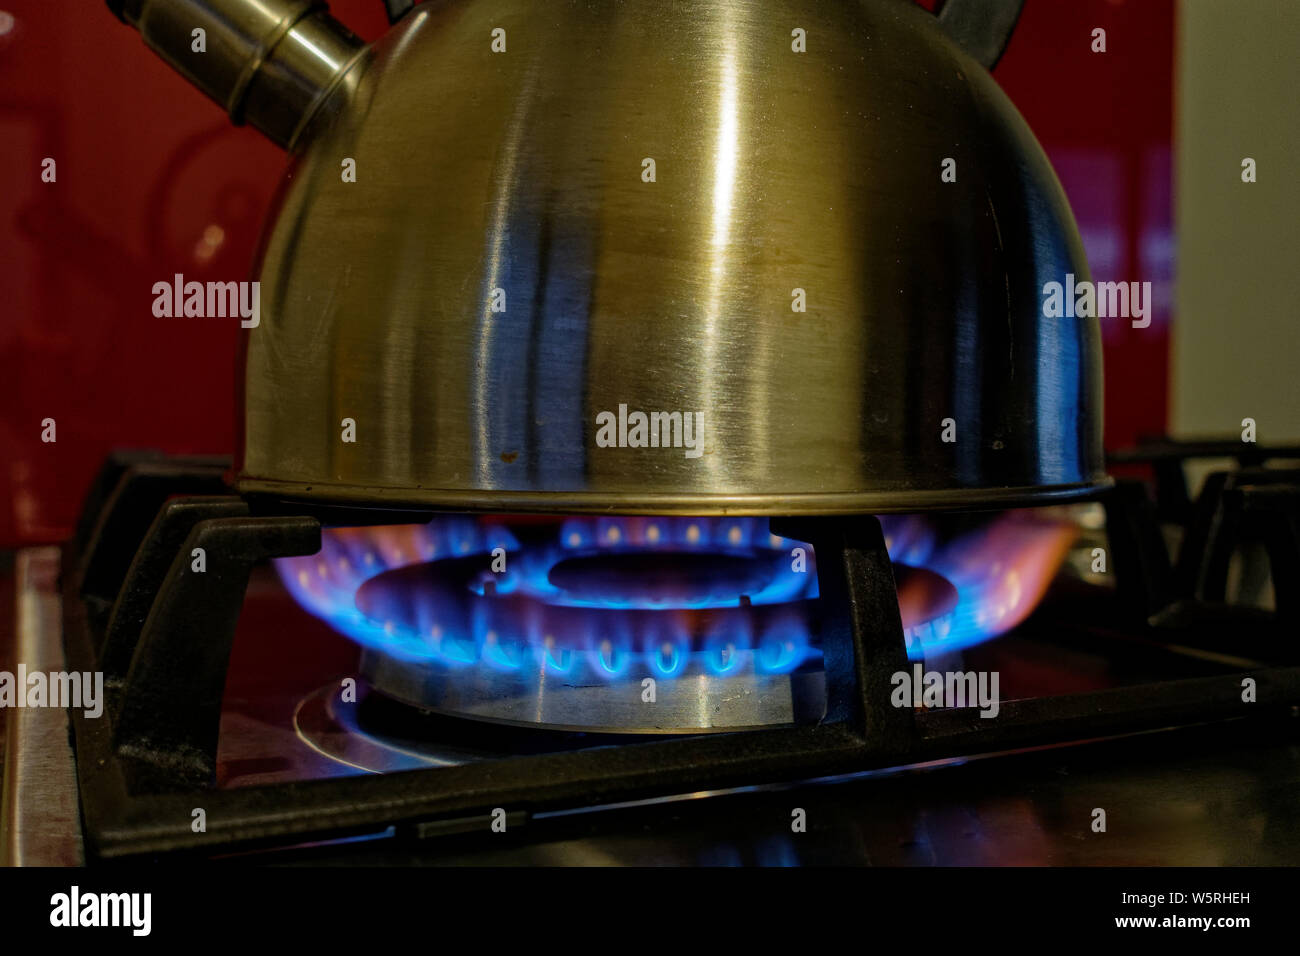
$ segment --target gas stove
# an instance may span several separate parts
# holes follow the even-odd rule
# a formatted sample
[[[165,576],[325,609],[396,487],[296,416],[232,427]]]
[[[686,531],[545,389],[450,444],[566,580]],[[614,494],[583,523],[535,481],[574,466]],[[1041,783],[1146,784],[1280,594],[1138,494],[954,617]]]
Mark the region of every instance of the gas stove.
[[[1131,479],[1080,503],[987,513],[773,518],[715,516],[459,515],[320,506],[225,493],[226,461],[119,453],[100,471],[74,540],[62,549],[27,549],[17,560],[18,657],[30,671],[103,674],[103,706],[9,710],[5,844],[10,859],[27,863],[243,855],[266,860],[308,851],[391,859],[503,829],[544,834],[561,821],[709,796],[722,807],[742,793],[788,793],[831,778],[860,800],[882,778],[938,780],[975,758],[1121,736],[1120,752],[1156,754],[1168,745],[1133,733],[1221,722],[1229,741],[1286,732],[1300,698],[1296,647],[1297,499],[1297,449],[1159,442],[1113,458],[1116,467],[1153,467],[1158,495]],[[1194,502],[1187,496],[1182,466],[1203,457],[1236,457],[1238,466],[1212,474]],[[841,846],[840,862],[871,854]],[[70,745],[48,747],[71,723]]]

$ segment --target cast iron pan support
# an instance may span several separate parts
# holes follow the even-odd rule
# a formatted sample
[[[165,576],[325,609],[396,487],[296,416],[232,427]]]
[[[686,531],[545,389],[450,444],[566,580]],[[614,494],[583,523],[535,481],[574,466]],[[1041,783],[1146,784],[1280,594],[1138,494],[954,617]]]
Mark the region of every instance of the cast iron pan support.
[[[247,503],[234,496],[171,499],[159,512],[126,575],[122,595],[112,611],[100,659],[110,690],[114,752],[128,764],[133,789],[160,790],[213,785],[221,704],[235,629],[252,565],[271,557],[312,554],[320,549],[321,525],[309,516],[252,516]],[[824,612],[822,639],[827,680],[827,708],[822,723],[844,725],[882,753],[907,753],[915,732],[912,710],[890,705],[891,675],[908,667],[892,570],[878,520],[871,516],[773,520],[775,533],[812,544],[816,555]],[[202,548],[208,565],[203,573],[193,570],[194,550]]]
[[[1263,541],[1269,556],[1277,614],[1294,636],[1300,633],[1300,510],[1296,507],[1300,496],[1300,484],[1246,484],[1233,488],[1224,504],[1241,516],[1241,520]]]
[[[104,464],[92,485],[73,544],[83,559],[80,593],[89,601],[95,613],[105,613],[122,588],[124,574],[160,507],[169,496],[225,493],[223,476],[229,461],[213,457],[164,458],[159,452],[115,452]]]
[[[107,678],[121,687],[115,696],[113,750],[128,763],[131,782],[151,789],[214,784],[221,704],[236,626],[252,566],[270,557],[314,554],[321,547],[321,526],[315,518],[299,516],[250,516],[247,505],[239,498],[202,498],[171,501],[159,514],[127,577],[130,584],[156,596],[131,648],[138,604],[128,604],[129,590],[115,608],[102,659]],[[194,549],[203,549],[206,569],[194,571]],[[174,554],[161,581],[153,586],[167,552]],[[130,651],[130,665],[124,676],[120,671]]]
[[[1172,597],[1172,573],[1168,551],[1159,524],[1156,506],[1149,498],[1142,482],[1133,480],[1120,480],[1103,498],[1111,559],[1117,583],[1117,590],[1128,614],[1136,621],[1144,623],[1152,616],[1167,606]]]
[[[846,723],[887,752],[906,752],[915,734],[912,707],[896,708],[891,705],[892,674],[909,669],[893,571],[878,518],[868,515],[771,520],[772,533],[814,546],[823,618],[821,637],[826,678],[826,713],[822,723]]]
[[[1184,723],[1281,712],[1300,699],[1300,667],[1265,667],[1248,673],[1258,681],[1259,703],[1243,710],[1240,673],[1040,699],[1004,701],[996,722],[962,709],[917,712],[891,706],[892,675],[908,666],[892,571],[879,522],[872,516],[772,519],[774,533],[814,545],[822,600],[822,637],[827,675],[827,711],[821,723],[749,733],[712,734],[566,752],[524,755],[425,770],[226,789],[213,787],[221,701],[235,627],[251,567],[266,557],[311,554],[320,547],[321,518],[283,511],[285,504],[224,497],[170,499],[150,525],[127,522],[129,533],[146,542],[122,577],[130,581],[124,595],[93,595],[115,605],[108,628],[89,614],[90,595],[83,594],[84,555],[67,557],[64,588],[65,647],[74,670],[104,664],[120,690],[101,720],[72,709],[87,852],[96,861],[177,852],[195,855],[391,831],[416,837],[486,829],[490,807],[506,807],[522,821],[538,812],[775,781],[808,779],[965,754],[988,753]],[[1282,580],[1295,581],[1297,524],[1291,488],[1242,488],[1239,510],[1274,529],[1273,552],[1282,557]],[[1112,520],[1128,525],[1129,547],[1150,538],[1150,515],[1135,494],[1108,502]],[[199,574],[190,567],[194,547],[205,548],[208,570]],[[365,523],[365,512],[332,515],[330,524]],[[207,829],[191,829],[193,807],[207,809]]]
[[[99,661],[112,697],[117,694],[124,683],[156,598],[162,589],[190,534],[198,523],[205,520],[249,516],[249,507],[242,500],[225,496],[176,497],[166,502],[158,512],[126,573],[119,598],[113,607],[99,652]]]

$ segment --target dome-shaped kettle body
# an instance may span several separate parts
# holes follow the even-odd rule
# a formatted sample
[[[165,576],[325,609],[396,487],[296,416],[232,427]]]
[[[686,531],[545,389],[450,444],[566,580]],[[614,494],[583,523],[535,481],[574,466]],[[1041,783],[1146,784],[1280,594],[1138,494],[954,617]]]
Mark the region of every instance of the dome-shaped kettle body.
[[[1100,337],[1096,318],[1044,316],[1044,285],[1088,280],[1088,267],[1067,201],[1037,141],[992,77],[911,0],[622,0],[441,0],[422,4],[350,64],[301,132],[260,251],[261,324],[246,332],[238,490],[297,498],[444,509],[783,514],[996,506],[1085,493],[1106,482],[1100,443]]]

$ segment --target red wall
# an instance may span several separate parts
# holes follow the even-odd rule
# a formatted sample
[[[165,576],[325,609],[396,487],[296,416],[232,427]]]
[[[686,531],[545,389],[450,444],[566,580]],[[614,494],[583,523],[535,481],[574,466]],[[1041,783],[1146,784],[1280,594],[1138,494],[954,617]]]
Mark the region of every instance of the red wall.
[[[1167,426],[1169,337],[1174,279],[1173,202],[1173,104],[1175,0],[1028,0],[1015,35],[994,75],[1019,108],[1047,152],[1068,195],[1088,253],[1094,280],[1151,281],[1154,304],[1150,328],[1134,330],[1129,322],[1102,320],[1105,375],[1105,439],[1108,449],[1127,447],[1141,437],[1161,434]],[[1107,53],[1091,53],[1093,29],[1105,29]]]
[[[232,451],[237,323],[152,319],[152,283],[178,272],[198,281],[246,276],[264,208],[281,173],[281,153],[253,130],[230,127],[222,112],[171,71],[97,0],[0,0],[17,21],[0,43],[0,317],[0,547],[63,538],[70,530],[82,494],[105,452],[116,446],[156,447],[172,452]],[[1158,303],[1169,301],[1173,0],[1028,0],[1022,21],[996,76],[1030,122],[1058,169],[1083,231],[1095,278],[1152,279]],[[1106,327],[1106,441],[1115,447],[1166,425],[1167,308],[1146,331],[1111,322]],[[332,0],[332,13],[368,40],[386,27],[380,0]],[[1090,31],[1107,29],[1109,53],[1090,54]],[[45,156],[57,161],[57,183],[42,183],[39,174]],[[41,442],[41,421],[57,420],[57,443]]]

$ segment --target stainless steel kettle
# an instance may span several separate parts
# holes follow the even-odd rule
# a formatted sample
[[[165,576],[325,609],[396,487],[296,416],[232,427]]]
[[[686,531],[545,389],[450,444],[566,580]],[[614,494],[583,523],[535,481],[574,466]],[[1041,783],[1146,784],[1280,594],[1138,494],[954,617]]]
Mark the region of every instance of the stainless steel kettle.
[[[792,514],[1002,506],[1084,494],[1106,484],[1100,445],[1100,336],[1095,318],[1044,318],[1043,285],[1089,274],[1068,202],[1033,134],[988,73],[1014,24],[1020,2],[949,0],[937,18],[908,0],[428,0],[368,47],[307,0],[108,0],[163,56],[227,108],[289,148],[292,156],[260,249],[261,324],[246,335],[237,490],[330,502],[470,510]],[[206,30],[207,53],[191,53],[191,35]]]

